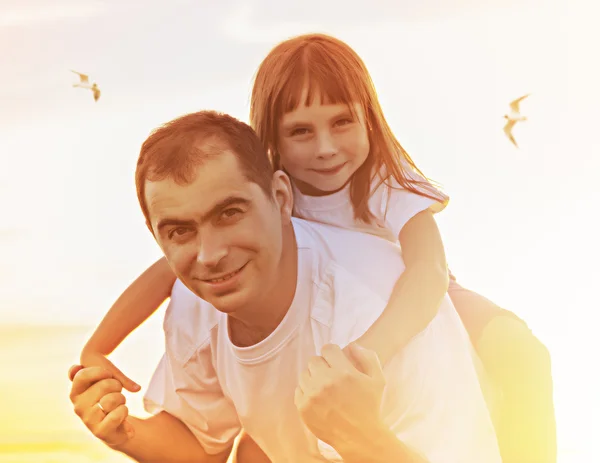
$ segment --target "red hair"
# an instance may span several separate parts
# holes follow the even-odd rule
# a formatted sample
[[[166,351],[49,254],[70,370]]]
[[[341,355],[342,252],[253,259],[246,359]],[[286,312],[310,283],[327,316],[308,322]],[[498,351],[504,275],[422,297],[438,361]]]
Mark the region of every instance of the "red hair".
[[[264,145],[275,168],[280,168],[280,157],[278,151],[278,125],[285,113],[292,111],[302,104],[310,105],[318,95],[322,104],[346,104],[353,112],[353,102],[362,105],[369,134],[370,150],[368,158],[351,179],[350,194],[355,216],[368,223],[373,218],[368,206],[373,177],[384,165],[388,178],[392,177],[405,189],[441,202],[446,198],[427,180],[395,137],[383,114],[372,79],[364,63],[355,51],[341,40],[322,34],[308,34],[286,40],[273,48],[261,64],[256,74],[251,97],[250,114],[251,124]],[[422,176],[424,180],[415,180],[406,169],[412,170]],[[305,87],[307,91],[306,101],[299,101]]]

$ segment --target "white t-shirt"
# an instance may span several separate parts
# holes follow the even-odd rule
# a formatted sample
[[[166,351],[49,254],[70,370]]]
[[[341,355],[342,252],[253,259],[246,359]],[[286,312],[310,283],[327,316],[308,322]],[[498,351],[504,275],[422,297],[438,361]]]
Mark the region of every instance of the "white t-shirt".
[[[381,168],[380,175],[375,176],[371,183],[371,195],[369,199],[369,209],[376,219],[368,224],[356,219],[350,197],[350,183],[337,192],[324,196],[309,196],[302,194],[292,181],[294,200],[294,215],[300,218],[376,235],[397,243],[400,232],[406,223],[417,214],[428,209],[435,213],[442,211],[448,203],[448,197],[442,193],[438,191],[443,200],[442,202],[417,194],[405,189],[392,177],[387,178],[382,184],[381,177],[385,177],[385,169]],[[426,180],[413,171],[407,169],[411,178],[418,181]]]
[[[323,345],[330,343],[344,346],[361,336],[381,314],[404,266],[398,245],[374,236],[293,218],[298,250],[298,282],[294,299],[287,314],[272,334],[255,346],[240,348],[232,344],[228,335],[227,316],[193,294],[179,280],[175,284],[165,318],[166,351],[152,379],[144,400],[146,411],[153,413],[164,410],[184,421],[209,453],[218,453],[230,446],[242,426],[273,462],[329,462],[328,446],[320,444],[302,422],[294,404],[294,391],[310,357],[319,354]],[[387,364],[384,370],[387,382],[381,415],[398,438],[422,454],[432,463],[500,463],[497,441],[473,363],[473,351],[467,334],[447,296],[432,323]]]

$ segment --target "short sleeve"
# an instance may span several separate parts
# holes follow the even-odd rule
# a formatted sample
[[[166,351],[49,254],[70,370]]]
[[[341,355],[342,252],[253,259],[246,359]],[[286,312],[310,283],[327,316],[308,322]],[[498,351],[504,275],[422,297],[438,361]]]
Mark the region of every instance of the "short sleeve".
[[[446,206],[449,200],[448,196],[433,187],[431,191],[422,187],[417,186],[418,189],[433,195],[439,196],[439,201],[426,196],[417,194],[402,187],[393,177],[389,177],[379,187],[381,196],[381,215],[386,228],[392,231],[395,237],[398,237],[405,224],[417,214],[428,209],[435,213],[442,211]],[[415,173],[410,174],[415,180],[426,181],[421,177]]]
[[[165,411],[181,420],[192,431],[207,453],[216,454],[224,451],[231,446],[242,428],[233,404],[222,392],[212,361],[210,342],[208,340],[188,359],[179,356],[177,352],[185,352],[185,349],[175,349],[174,333],[166,332],[167,348],[152,378],[147,392],[144,397],[144,407],[147,412],[154,414]]]

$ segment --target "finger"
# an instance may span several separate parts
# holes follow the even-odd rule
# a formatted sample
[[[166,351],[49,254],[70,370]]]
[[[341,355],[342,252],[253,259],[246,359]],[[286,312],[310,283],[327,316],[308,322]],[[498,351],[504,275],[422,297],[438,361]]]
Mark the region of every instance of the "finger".
[[[111,412],[117,408],[117,407],[126,403],[126,398],[122,393],[114,392],[106,395],[101,398],[98,403],[103,410],[107,414]]]
[[[110,378],[112,377],[112,373],[100,367],[90,367],[81,369],[74,375],[73,382],[70,395],[72,402],[80,395],[86,391],[95,383],[104,379]]]
[[[299,387],[304,395],[309,394],[312,389],[313,389],[311,376],[308,370],[304,370],[300,375],[298,387]]]
[[[107,358],[99,354],[93,357],[95,362],[98,362],[100,366],[110,371],[113,375],[113,377],[120,381],[125,389],[131,392],[136,392],[140,390],[141,386],[134,381],[128,377]]]
[[[112,393],[120,393],[122,390],[122,384],[115,379],[111,378],[99,381],[91,386],[87,391],[79,395],[76,405],[81,408],[86,409],[100,402],[103,397]]]
[[[120,381],[125,389],[131,392],[137,392],[141,390],[141,386],[134,381],[128,377],[115,366],[113,365],[114,370],[113,373],[116,379]]]
[[[321,355],[330,366],[332,368],[337,370],[353,372],[357,370],[356,369],[348,357],[347,357],[339,346],[334,344],[328,344],[323,346],[321,351]]]
[[[383,370],[379,359],[377,355],[374,351],[365,348],[353,342],[350,346],[350,353],[359,371],[374,379],[380,380],[384,380]]]
[[[308,366],[308,371],[311,377],[317,377],[325,375],[330,368],[329,364],[326,361],[323,357],[319,356],[315,356],[309,359]]]
[[[297,409],[300,411],[303,409],[305,401],[305,397],[301,387],[299,386],[295,388],[294,399],[294,403]]]
[[[97,403],[84,409],[80,414],[78,413],[86,427],[93,431],[102,421],[106,417],[107,413],[103,410],[99,403]]]
[[[94,434],[99,438],[109,443],[119,438],[119,428],[128,416],[128,409],[126,405],[122,405],[117,408],[105,416],[101,423],[94,429]],[[120,430],[124,434],[124,429]]]
[[[72,365],[69,369],[68,374],[69,380],[72,382],[74,378],[74,376],[84,367],[81,365]]]

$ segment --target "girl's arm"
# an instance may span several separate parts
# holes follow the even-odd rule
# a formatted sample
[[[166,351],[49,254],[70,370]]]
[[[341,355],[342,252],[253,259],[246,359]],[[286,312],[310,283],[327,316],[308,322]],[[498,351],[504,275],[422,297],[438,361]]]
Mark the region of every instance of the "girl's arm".
[[[140,390],[138,386],[115,367],[106,357],[132,332],[160,307],[163,302],[169,297],[176,278],[164,257],[153,264],[126,289],[112,306],[92,335],[82,350],[80,361],[85,367],[94,366],[101,366],[113,372],[128,390]]]
[[[448,289],[449,280],[445,254],[439,230],[431,211],[427,209],[417,214],[406,223],[400,232],[399,237],[406,269],[396,283],[388,303],[382,314],[363,336],[356,341],[360,345],[377,353],[381,362],[385,363],[399,351],[416,335],[425,329],[435,316],[444,296]]]

